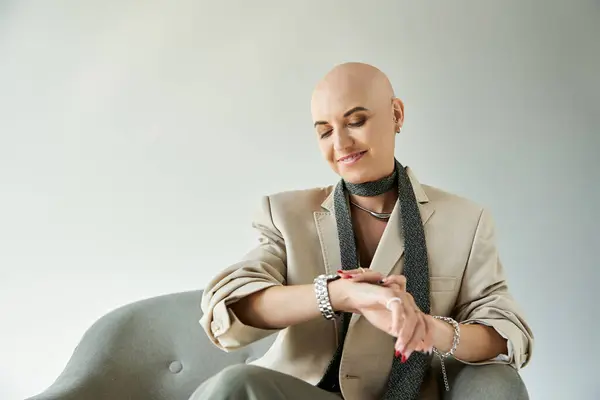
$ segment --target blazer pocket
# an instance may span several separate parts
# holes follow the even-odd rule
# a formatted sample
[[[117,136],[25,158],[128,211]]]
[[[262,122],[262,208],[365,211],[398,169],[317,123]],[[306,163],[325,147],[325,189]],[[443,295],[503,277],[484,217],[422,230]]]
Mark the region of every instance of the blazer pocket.
[[[439,292],[454,291],[456,286],[457,278],[455,277],[430,277],[430,292]]]

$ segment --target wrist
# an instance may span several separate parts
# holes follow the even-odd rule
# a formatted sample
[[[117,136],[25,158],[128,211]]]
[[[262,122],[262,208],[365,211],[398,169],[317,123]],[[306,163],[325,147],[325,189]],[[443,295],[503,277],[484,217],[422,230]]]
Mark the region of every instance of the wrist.
[[[433,346],[442,352],[446,353],[452,348],[454,336],[454,329],[452,325],[444,321],[428,316],[432,320],[433,334]]]
[[[339,279],[328,283],[328,287],[330,300],[332,307],[335,312],[352,312],[351,299],[348,292],[349,282],[343,279]]]

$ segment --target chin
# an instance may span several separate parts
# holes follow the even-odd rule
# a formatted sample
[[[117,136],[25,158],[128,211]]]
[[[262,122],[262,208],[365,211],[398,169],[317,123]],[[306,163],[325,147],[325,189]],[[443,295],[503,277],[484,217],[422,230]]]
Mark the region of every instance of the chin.
[[[358,166],[358,165],[347,167],[339,166],[335,171],[341,178],[350,183],[357,184],[369,182],[376,181],[386,176],[390,173],[384,171],[376,165],[369,165],[371,166],[365,164],[364,166]]]
[[[347,182],[355,184],[358,184],[376,180],[379,179],[373,175],[373,174],[364,169],[355,169],[357,170],[345,171],[339,171],[339,175]]]

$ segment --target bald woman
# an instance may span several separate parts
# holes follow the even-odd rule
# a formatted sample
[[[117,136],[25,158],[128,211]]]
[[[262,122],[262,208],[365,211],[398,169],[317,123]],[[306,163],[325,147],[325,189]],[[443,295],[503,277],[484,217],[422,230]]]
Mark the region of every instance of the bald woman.
[[[493,221],[488,211],[471,201],[419,182],[413,171],[395,159],[395,138],[404,122],[404,103],[396,97],[387,76],[375,67],[360,63],[346,63],[331,69],[316,86],[310,103],[315,135],[321,154],[341,180],[328,187],[278,193],[262,197],[253,225],[258,235],[258,246],[211,279],[203,294],[201,325],[214,345],[225,351],[234,351],[276,332],[278,338],[264,356],[253,363],[228,367],[198,387],[192,399],[306,399],[317,400],[424,399],[451,398],[470,399],[527,399],[527,392],[517,371],[530,361],[533,335],[509,290],[495,244]]]

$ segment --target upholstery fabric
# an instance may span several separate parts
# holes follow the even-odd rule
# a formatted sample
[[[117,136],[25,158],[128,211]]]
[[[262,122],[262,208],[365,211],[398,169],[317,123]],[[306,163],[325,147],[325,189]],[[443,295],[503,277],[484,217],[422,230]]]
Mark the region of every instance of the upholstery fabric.
[[[188,399],[194,391],[203,381],[230,365],[252,361],[264,353],[275,337],[268,337],[243,349],[227,353],[215,347],[206,336],[198,322],[201,316],[200,306],[202,290],[160,296],[136,302],[122,307],[102,317],[88,329],[74,351],[63,372],[48,389],[27,400],[169,400]]]

